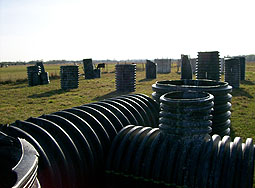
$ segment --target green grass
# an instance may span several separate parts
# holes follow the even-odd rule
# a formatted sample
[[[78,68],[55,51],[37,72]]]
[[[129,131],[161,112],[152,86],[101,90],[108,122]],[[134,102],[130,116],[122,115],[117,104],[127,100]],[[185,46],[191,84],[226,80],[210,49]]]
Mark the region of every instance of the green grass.
[[[249,137],[255,139],[255,100],[254,102],[255,94],[255,70],[253,66],[254,73],[248,69],[246,73],[246,80],[241,82],[241,85],[239,89],[234,89],[232,93],[233,97],[232,102],[232,111],[231,109],[232,114],[231,119],[233,136],[239,136],[245,139]]]

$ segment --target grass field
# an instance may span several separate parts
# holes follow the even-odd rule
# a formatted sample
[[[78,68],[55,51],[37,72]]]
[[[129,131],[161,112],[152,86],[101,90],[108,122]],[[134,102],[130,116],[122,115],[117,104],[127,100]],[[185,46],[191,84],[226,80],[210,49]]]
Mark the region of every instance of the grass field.
[[[0,94],[0,124],[6,124],[14,122],[16,120],[24,120],[32,116],[35,117],[68,108],[96,101],[102,100],[106,98],[117,96],[123,94],[115,91],[115,80],[114,65],[109,63],[106,68],[102,70],[102,74],[100,79],[85,80],[83,76],[80,77],[79,84],[79,88],[68,91],[64,91],[60,89],[59,69],[60,65],[46,65],[44,69],[56,78],[51,80],[50,85],[44,85],[29,87],[26,78],[26,66],[8,66],[10,67],[0,69]],[[246,80],[241,82],[240,88],[233,90],[232,109],[232,115],[231,119],[232,123],[232,137],[239,136],[244,139],[250,137],[255,138],[255,103],[254,99],[255,95],[255,63],[247,63],[246,70]],[[158,74],[157,79],[149,80],[145,79],[145,68],[144,64],[137,64],[136,93],[143,93],[150,96],[152,92],[151,85],[158,80],[180,79],[180,74],[176,73],[176,67],[174,63],[170,74]],[[80,73],[83,74],[82,67],[80,64]],[[20,82],[15,81],[20,80]]]

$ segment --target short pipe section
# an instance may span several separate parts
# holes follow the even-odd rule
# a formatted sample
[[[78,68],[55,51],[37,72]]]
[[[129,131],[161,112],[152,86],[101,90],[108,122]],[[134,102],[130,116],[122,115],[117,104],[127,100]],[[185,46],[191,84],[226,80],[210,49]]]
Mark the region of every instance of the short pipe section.
[[[161,107],[159,123],[159,128],[162,134],[167,134],[167,135],[179,138],[183,138],[187,139],[187,137],[203,137],[207,136],[212,131],[211,126],[212,122],[211,121],[212,117],[211,113],[213,109],[213,100],[215,98],[211,94],[203,92],[185,91],[186,92],[180,91],[170,92],[165,94],[160,97],[160,107]]]

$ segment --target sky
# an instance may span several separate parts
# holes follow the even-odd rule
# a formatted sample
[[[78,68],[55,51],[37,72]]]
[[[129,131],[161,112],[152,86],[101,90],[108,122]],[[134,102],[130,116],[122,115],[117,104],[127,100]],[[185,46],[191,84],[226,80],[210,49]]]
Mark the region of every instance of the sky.
[[[255,54],[255,27],[254,20],[255,16],[254,12],[255,0],[221,0],[0,0],[0,61],[24,61],[41,60],[45,61],[52,60],[81,60],[86,58],[90,58],[98,60],[109,59],[115,60],[138,59],[173,58],[180,58],[182,54],[189,55],[193,58],[197,57],[197,52],[206,51],[219,51],[221,57],[227,56]]]

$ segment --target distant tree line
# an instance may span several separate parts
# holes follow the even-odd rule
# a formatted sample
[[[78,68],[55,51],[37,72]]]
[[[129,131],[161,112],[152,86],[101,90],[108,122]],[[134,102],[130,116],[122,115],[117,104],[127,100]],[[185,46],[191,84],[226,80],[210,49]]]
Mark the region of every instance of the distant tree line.
[[[247,55],[246,57],[246,61],[251,62],[255,62],[255,54],[251,54],[253,55]]]
[[[38,62],[43,62],[45,64],[68,64],[66,63],[70,64],[74,63],[78,64],[83,62],[80,60],[81,61],[76,61],[70,60],[72,61],[62,60],[53,60],[45,61],[45,62],[41,60],[35,60],[33,61],[24,62],[26,61],[9,62],[0,62],[0,67],[4,67],[10,65],[33,65],[37,63]]]
[[[35,62],[43,62],[45,64],[70,64],[74,63],[77,64],[81,64],[82,62],[82,60],[74,61],[76,60],[53,60],[45,61],[45,62],[42,60],[36,60],[32,61],[25,62],[25,61],[7,62],[0,62],[0,68],[3,67],[5,67],[9,65],[33,65],[37,63]],[[112,60],[106,59],[108,60],[93,60],[93,62],[98,63],[113,63],[124,62],[128,63],[132,62],[137,63],[145,63],[145,60],[143,59],[139,59],[133,60],[135,59],[129,60],[122,60],[118,61],[116,60]],[[250,54],[252,55],[245,55],[247,63],[248,62],[255,62],[255,54]],[[172,61],[175,61],[173,58]]]

